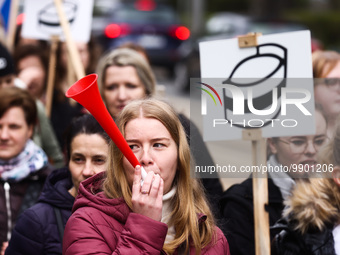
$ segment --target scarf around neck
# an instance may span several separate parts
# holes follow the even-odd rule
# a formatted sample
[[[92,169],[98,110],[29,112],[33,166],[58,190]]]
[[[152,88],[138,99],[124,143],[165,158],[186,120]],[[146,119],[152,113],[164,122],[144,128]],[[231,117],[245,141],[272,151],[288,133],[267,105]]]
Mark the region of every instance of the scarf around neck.
[[[177,188],[175,185],[169,192],[164,195],[163,194],[163,198],[162,217],[161,222],[168,224],[170,220],[170,215],[173,209],[172,206],[171,201],[173,197],[174,197],[177,190]],[[174,240],[176,232],[175,233],[175,228],[172,224],[172,226],[168,226],[168,231],[166,236],[165,243],[168,243]]]
[[[276,186],[280,189],[283,199],[286,200],[291,194],[292,189],[295,185],[295,181],[286,173],[283,171],[274,172],[276,171],[272,172],[269,172],[269,176],[273,181]],[[268,159],[267,164],[273,166],[273,167],[282,165],[277,161],[277,160],[275,155],[270,155],[269,160]]]
[[[18,182],[22,180],[32,173],[36,172],[47,165],[48,161],[47,157],[44,151],[39,147],[31,140],[28,140],[23,150],[20,154],[13,158],[9,160],[0,160],[0,179],[7,181],[14,182]]]

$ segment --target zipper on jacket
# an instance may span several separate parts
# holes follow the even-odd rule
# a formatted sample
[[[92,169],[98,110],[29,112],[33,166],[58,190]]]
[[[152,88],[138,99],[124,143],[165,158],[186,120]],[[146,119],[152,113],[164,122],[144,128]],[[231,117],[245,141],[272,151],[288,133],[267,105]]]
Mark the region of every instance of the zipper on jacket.
[[[7,228],[8,226],[7,235],[7,241],[9,241],[11,237],[12,221],[11,211],[10,204],[10,186],[8,182],[6,182],[4,183],[5,197],[6,201],[7,217]]]

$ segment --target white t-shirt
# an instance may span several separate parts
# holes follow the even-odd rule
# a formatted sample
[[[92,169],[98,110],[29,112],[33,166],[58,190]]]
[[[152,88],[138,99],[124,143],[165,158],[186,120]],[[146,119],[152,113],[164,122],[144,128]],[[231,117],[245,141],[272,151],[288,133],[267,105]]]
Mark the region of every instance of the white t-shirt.
[[[172,211],[171,204],[171,200],[175,194],[177,189],[177,188],[175,185],[167,194],[163,195],[163,199],[162,216],[161,222],[168,224],[168,223],[170,219],[170,215]],[[172,226],[168,228],[167,237],[166,235],[165,243],[168,243],[174,240],[176,232],[174,226]]]
[[[340,255],[340,225],[338,225],[333,229],[332,234],[333,232],[334,245],[335,251],[337,255]]]

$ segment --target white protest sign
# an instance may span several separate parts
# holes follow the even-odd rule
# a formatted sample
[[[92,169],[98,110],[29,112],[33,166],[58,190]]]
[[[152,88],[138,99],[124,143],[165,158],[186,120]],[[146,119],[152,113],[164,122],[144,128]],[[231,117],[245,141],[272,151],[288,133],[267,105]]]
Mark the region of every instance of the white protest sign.
[[[24,5],[25,20],[23,24],[22,35],[25,38],[29,38],[45,40],[50,40],[52,35],[58,35],[62,41],[64,37],[58,14],[53,0],[46,0],[42,1],[34,0],[25,0]],[[63,3],[63,8],[66,18],[70,25],[70,29],[74,40],[80,42],[88,42],[90,38],[93,6],[93,0],[65,0]]]
[[[242,133],[243,129],[261,128],[263,137],[289,136],[296,135],[306,135],[315,134],[314,104],[313,81],[311,51],[311,39],[309,30],[296,32],[257,36],[257,46],[246,48],[239,47],[237,38],[224,40],[208,41],[199,43],[200,52],[201,76],[200,84],[196,84],[201,90],[201,114],[203,118],[203,135],[205,141],[242,139]]]

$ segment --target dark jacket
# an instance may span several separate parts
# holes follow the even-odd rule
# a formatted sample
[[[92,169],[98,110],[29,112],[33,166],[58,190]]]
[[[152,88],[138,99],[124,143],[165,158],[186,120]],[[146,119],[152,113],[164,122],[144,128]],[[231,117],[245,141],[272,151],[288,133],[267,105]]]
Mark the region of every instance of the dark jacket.
[[[71,214],[72,207],[74,202],[74,197],[69,194],[68,190],[72,187],[72,183],[70,171],[66,168],[53,171],[46,181],[46,183],[37,204],[36,204],[22,213],[13,231],[11,240],[5,254],[28,254],[62,254],[62,242],[59,233],[55,214],[54,207],[59,208],[62,217],[63,227],[66,223]]]
[[[338,245],[340,240],[334,240],[333,233],[333,228],[339,224],[339,200],[338,189],[334,190],[327,183],[328,179],[324,178],[311,178],[307,181],[299,181],[292,192],[292,195],[287,198],[285,202],[286,207],[284,213],[285,218],[280,219],[272,228],[275,233],[279,233],[275,237],[274,244],[272,247],[273,254],[292,255],[335,255],[334,241]],[[337,185],[331,180],[332,185]]]
[[[5,182],[2,180],[0,180],[0,243],[7,241],[8,229],[9,224],[11,224],[12,228],[15,226],[18,216],[26,209],[30,207],[35,204],[38,199],[46,179],[49,174],[51,173],[52,169],[49,165],[40,170],[35,172],[19,182]],[[9,186],[9,201],[7,201],[6,196],[5,186]],[[8,209],[10,206],[10,216],[9,214]]]
[[[229,243],[231,254],[244,255],[250,255],[255,254],[254,223],[253,197],[252,184],[252,179],[249,178],[242,183],[233,185],[227,190],[224,193],[221,200],[221,224],[220,226],[226,237]],[[268,180],[268,203],[267,210],[269,214],[269,221],[270,225],[274,225],[277,220],[281,218],[281,214],[284,207],[283,200],[280,190],[274,183],[270,177]],[[274,237],[273,232],[270,237]]]
[[[215,165],[215,164],[206,145],[203,140],[201,135],[196,125],[192,122],[183,114],[179,114],[179,118],[186,133],[191,152],[193,156],[196,166],[211,166]],[[223,192],[223,188],[218,175],[216,172],[204,175],[202,172],[200,176],[196,176],[201,179],[203,185],[206,191],[207,198],[210,205],[210,208],[214,215],[216,219],[220,218],[218,204]]]
[[[64,94],[57,90],[55,90],[53,96],[53,100],[51,112],[51,123],[55,133],[57,139],[60,146],[60,148],[64,148],[65,144],[64,143],[64,134],[73,118],[83,115],[85,112],[84,108],[76,102],[74,106],[70,104],[69,100]]]
[[[274,233],[277,233],[272,243],[272,254],[279,255],[336,255],[334,247],[334,240],[332,232],[333,228],[333,224],[331,224],[321,231],[317,229],[309,230],[306,234],[302,235],[298,230],[295,230],[295,224],[284,218],[280,219],[271,229]]]
[[[80,185],[77,198],[74,204],[73,213],[66,225],[63,243],[63,255],[74,254],[156,254],[165,254],[162,249],[166,236],[168,228],[166,224],[136,213],[131,212],[124,199],[110,199],[106,197],[99,187],[103,179],[104,173],[100,173],[82,182]],[[229,255],[228,243],[220,229],[216,228],[217,234],[215,246],[208,246],[202,250],[202,254],[219,255],[217,254]],[[194,254],[193,249],[191,249],[189,254]]]

